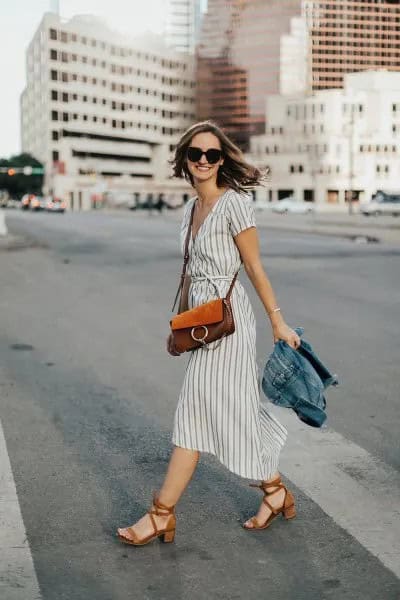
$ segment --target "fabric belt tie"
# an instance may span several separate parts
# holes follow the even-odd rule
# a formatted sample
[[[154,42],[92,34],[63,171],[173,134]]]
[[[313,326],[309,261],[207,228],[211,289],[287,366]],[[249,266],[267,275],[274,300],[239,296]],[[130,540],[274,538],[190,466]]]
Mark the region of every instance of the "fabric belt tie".
[[[226,275],[210,275],[204,272],[202,275],[198,276],[191,275],[191,281],[195,283],[203,281],[206,281],[212,285],[213,285],[217,292],[219,297],[221,297],[221,292],[217,283],[217,281],[232,281],[234,275],[230,276]]]

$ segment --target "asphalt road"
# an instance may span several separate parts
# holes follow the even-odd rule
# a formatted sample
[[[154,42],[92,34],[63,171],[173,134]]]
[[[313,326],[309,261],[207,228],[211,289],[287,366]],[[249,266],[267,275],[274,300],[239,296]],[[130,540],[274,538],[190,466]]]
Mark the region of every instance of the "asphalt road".
[[[386,244],[359,245],[345,240],[260,229],[262,256],[287,322],[304,327],[306,336],[342,382],[339,388],[328,391],[328,436],[319,444],[318,432],[307,432],[311,454],[297,458],[296,421],[289,421],[290,438],[284,451],[282,471],[295,493],[299,508],[298,518],[291,522],[277,521],[269,530],[252,534],[242,530],[239,522],[255,511],[261,497],[209,455],[203,456],[193,481],[179,506],[176,544],[154,543],[143,548],[123,547],[114,536],[116,527],[134,522],[147,507],[152,491],[160,485],[169,457],[172,420],[186,362],[185,357],[170,358],[163,349],[181,262],[177,239],[179,225],[173,216],[98,213],[57,215],[10,213],[7,222],[10,232],[27,240],[19,249],[0,251],[0,417],[37,579],[43,600],[124,600],[128,598],[148,600],[220,600],[272,598],[276,600],[400,599],[400,587],[392,543],[383,536],[392,516],[399,516],[400,479],[399,466],[400,249]],[[258,301],[244,275],[240,277],[250,291],[258,322],[258,350],[260,367],[272,348],[272,337]],[[10,577],[0,577],[0,600],[31,600],[10,564]],[[351,469],[340,453],[353,451]],[[350,516],[357,512],[357,528],[353,528]],[[324,457],[332,467],[318,468]],[[378,537],[381,549],[376,550],[372,538]],[[364,493],[357,501],[353,490]]]

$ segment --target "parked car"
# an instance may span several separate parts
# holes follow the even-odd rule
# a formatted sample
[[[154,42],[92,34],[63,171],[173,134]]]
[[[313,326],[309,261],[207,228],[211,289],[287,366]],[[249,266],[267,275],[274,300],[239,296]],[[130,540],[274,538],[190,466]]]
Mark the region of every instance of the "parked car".
[[[253,204],[255,211],[267,211],[271,210],[274,205],[274,203],[264,199],[263,200],[259,199],[256,199]]]
[[[26,210],[28,210],[30,207],[31,202],[36,196],[33,194],[26,194],[22,197],[21,202],[21,209]]]
[[[20,201],[18,200],[13,198],[9,198],[7,202],[7,208],[19,208],[20,206]]]
[[[47,199],[46,209],[48,212],[59,213],[64,213],[66,209],[66,203],[62,200],[60,198],[54,197],[49,197],[51,198]]]
[[[37,211],[42,210],[43,204],[42,206],[43,200],[43,198],[39,196],[34,196],[30,201],[30,209],[33,211]]]
[[[272,206],[272,211],[277,213],[284,214],[290,213],[301,214],[310,214],[314,212],[314,207],[312,203],[298,200],[293,197],[289,197],[276,202],[274,202]]]
[[[370,202],[360,205],[360,211],[363,215],[367,216],[376,215],[374,216],[385,215],[400,216],[400,193],[387,193],[379,190],[371,199]]]

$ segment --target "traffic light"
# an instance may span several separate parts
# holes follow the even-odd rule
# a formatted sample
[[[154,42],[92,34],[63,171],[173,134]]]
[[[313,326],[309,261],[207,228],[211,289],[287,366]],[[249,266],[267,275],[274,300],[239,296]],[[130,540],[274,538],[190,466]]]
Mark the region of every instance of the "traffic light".
[[[16,172],[14,168],[9,168],[7,172],[7,173],[9,176],[13,176],[17,173]]]

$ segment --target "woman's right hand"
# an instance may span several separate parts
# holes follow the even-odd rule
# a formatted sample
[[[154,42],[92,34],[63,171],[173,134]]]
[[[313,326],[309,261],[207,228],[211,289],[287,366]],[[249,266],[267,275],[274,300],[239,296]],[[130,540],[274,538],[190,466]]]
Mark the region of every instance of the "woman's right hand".
[[[172,333],[170,333],[167,339],[167,349],[168,353],[172,356],[180,356],[180,353],[176,351],[174,343],[174,341]]]

